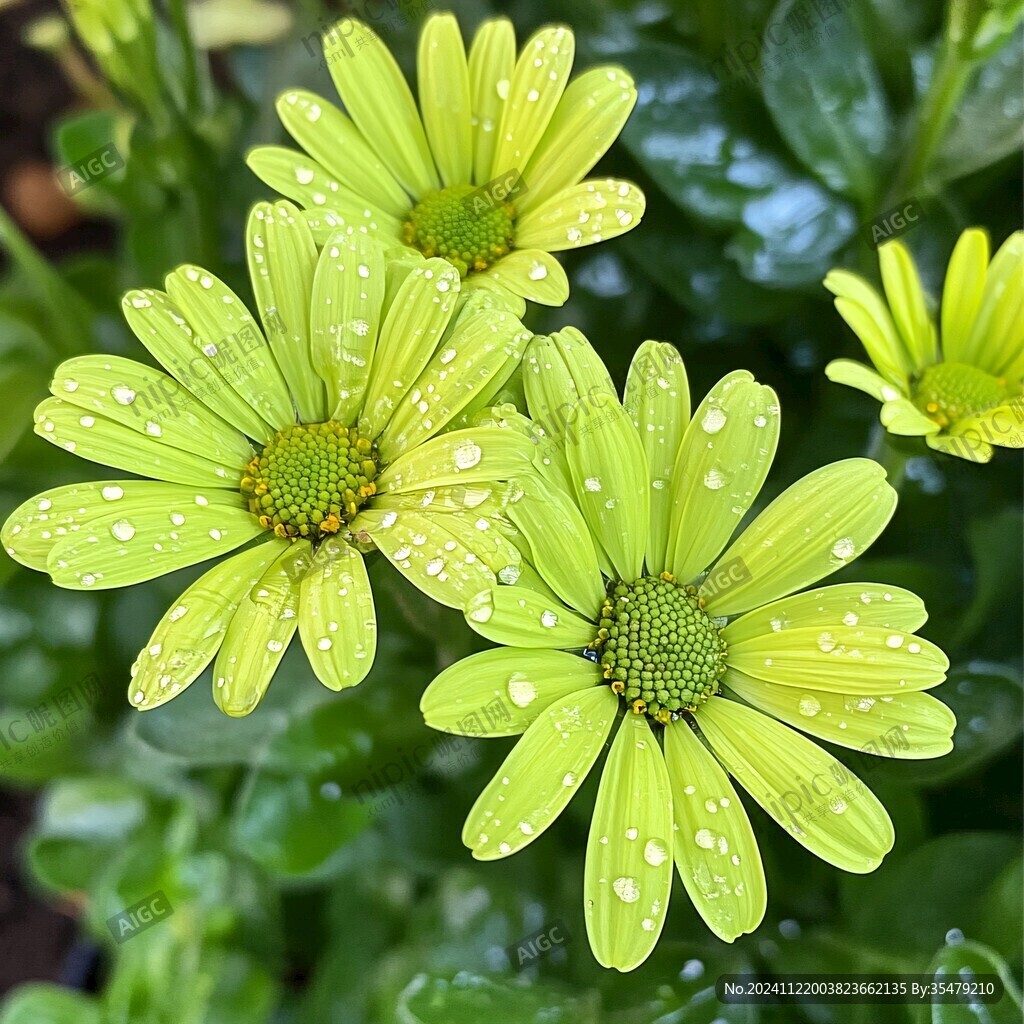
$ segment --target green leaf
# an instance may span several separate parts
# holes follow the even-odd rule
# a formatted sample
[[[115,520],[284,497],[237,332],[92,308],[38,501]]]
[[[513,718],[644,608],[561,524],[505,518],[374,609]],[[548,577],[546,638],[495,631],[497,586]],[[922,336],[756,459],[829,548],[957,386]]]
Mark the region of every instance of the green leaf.
[[[95,999],[57,985],[46,983],[29,983],[20,986],[9,993],[0,1012],[0,1024],[101,1024],[100,1008]]]
[[[1008,965],[995,951],[977,943],[960,941],[946,944],[937,952],[928,969],[928,973],[936,975],[937,980],[968,980],[972,975],[993,974],[1000,976],[1006,991],[998,1002],[991,1004],[934,1003],[931,1007],[930,1024],[1019,1024],[1022,1018],[1021,992]]]
[[[801,34],[801,53],[794,59],[782,56],[780,47],[774,46],[766,35],[762,55],[762,86],[766,105],[781,134],[795,153],[830,189],[869,202],[877,192],[878,178],[888,151],[893,127],[884,90],[873,56],[850,9]],[[771,19],[773,25],[781,25],[804,0],[782,0]]]

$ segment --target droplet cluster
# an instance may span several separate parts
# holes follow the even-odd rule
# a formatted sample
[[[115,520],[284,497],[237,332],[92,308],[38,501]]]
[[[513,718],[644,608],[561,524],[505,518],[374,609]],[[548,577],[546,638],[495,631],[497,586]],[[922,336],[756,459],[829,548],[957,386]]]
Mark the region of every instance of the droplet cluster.
[[[511,204],[495,201],[481,189],[464,184],[427,193],[409,215],[404,225],[404,242],[419,249],[426,257],[444,257],[458,269],[463,278],[470,272],[484,270],[511,250],[514,238],[513,223],[514,210]]]
[[[241,484],[241,492],[248,496],[251,509],[263,526],[286,538],[310,537],[314,539],[337,532],[356,515],[359,508],[376,490],[377,467],[372,443],[356,434],[356,430],[334,421],[315,424],[300,424],[278,432],[261,454],[253,458],[247,466]]]
[[[982,414],[1001,405],[1008,397],[1006,382],[970,365],[948,362],[928,366],[913,387],[913,403],[927,416],[944,428],[963,420]]]
[[[701,607],[695,588],[680,585],[667,572],[659,577],[644,576],[631,583],[614,582],[600,612],[598,636],[591,647],[600,652],[605,677],[634,713],[645,714],[662,723],[669,723],[683,711],[693,711],[717,690],[718,681],[725,670],[726,646],[717,628]]]

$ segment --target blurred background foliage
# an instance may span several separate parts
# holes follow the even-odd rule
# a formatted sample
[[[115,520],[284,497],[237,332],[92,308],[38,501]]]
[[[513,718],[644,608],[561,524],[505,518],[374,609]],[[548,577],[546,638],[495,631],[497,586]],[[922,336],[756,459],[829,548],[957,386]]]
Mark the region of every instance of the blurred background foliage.
[[[205,678],[169,705],[140,716],[124,700],[129,666],[163,610],[197,573],[193,569],[121,592],[81,594],[57,590],[42,576],[0,561],[0,769],[3,835],[16,845],[0,890],[5,985],[13,987],[0,1010],[1,1024],[290,1024],[520,1024],[1019,1023],[1021,968],[1021,456],[1001,450],[987,467],[928,454],[922,444],[882,437],[873,400],[824,379],[826,361],[860,352],[820,283],[832,265],[877,275],[864,227],[880,213],[914,198],[926,213],[905,236],[934,294],[958,232],[978,223],[999,243],[1021,222],[1022,32],[1017,0],[616,0],[453,2],[467,36],[484,16],[508,13],[521,39],[544,22],[564,19],[578,32],[578,63],[619,62],[636,78],[640,101],[623,135],[598,168],[639,181],[649,197],[643,226],[618,241],[566,256],[573,297],[562,310],[531,309],[527,325],[540,332],[573,323],[592,340],[620,384],[637,343],[652,336],[680,347],[698,397],[726,371],[744,366],[779,391],[784,414],[779,455],[759,508],[801,475],[830,460],[869,453],[885,463],[902,499],[890,529],[842,578],[883,580],[921,593],[932,615],[923,632],[949,652],[953,669],[938,694],[958,715],[954,752],[938,762],[880,763],[869,779],[896,821],[897,846],[873,876],[843,876],[795,845],[753,807],[769,881],[769,913],[757,933],[728,946],[707,933],[678,886],[661,944],[648,963],[627,977],[600,969],[587,950],[580,892],[592,784],[543,840],[506,863],[475,863],[458,841],[463,817],[510,742],[442,744],[420,721],[417,697],[435,672],[475,646],[461,620],[376,567],[382,633],[373,673],[357,690],[334,694],[316,684],[301,654],[286,660],[255,715],[231,721],[214,709]],[[281,140],[272,99],[292,84],[333,95],[315,35],[352,6],[244,0],[104,0],[0,3],[5,72],[0,308],[0,516],[40,489],[93,476],[93,469],[31,436],[31,412],[59,359],[90,350],[148,358],[119,317],[118,296],[129,287],[157,285],[178,262],[202,263],[244,293],[242,218],[263,189],[241,160],[248,145]],[[1001,973],[1009,992],[999,1007],[723,1006],[714,999],[714,979],[731,971],[962,971]],[[355,0],[409,72],[429,2]],[[125,166],[67,199],[50,173],[113,143]],[[120,946],[112,941],[106,918],[159,889],[174,914]],[[518,974],[503,948],[559,917],[572,941]],[[23,963],[42,931],[50,935],[46,963]]]

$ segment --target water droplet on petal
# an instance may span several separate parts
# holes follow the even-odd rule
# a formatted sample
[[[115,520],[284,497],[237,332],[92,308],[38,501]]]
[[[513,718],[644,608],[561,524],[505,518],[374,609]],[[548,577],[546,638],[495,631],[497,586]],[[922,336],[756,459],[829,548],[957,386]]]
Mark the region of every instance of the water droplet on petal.
[[[634,877],[628,876],[622,876],[615,879],[612,884],[613,891],[624,903],[632,903],[637,901],[640,896],[640,891],[638,883]]]

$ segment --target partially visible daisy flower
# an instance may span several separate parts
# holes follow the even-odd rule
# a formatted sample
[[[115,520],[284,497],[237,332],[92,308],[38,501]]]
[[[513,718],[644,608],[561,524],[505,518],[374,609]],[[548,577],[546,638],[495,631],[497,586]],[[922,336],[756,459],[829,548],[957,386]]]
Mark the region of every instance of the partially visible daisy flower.
[[[430,726],[459,734],[523,735],[468,814],[462,838],[478,860],[506,857],[535,840],[567,806],[612,736],[589,833],[584,883],[585,915],[591,947],[600,964],[628,972],[646,960],[662,931],[671,892],[673,862],[695,907],[716,935],[727,942],[758,927],[766,909],[766,883],[757,844],[732,778],[799,843],[833,865],[857,874],[875,870],[895,840],[885,808],[852,772],[803,733],[852,749],[906,758],[936,757],[951,749],[952,713],[924,690],[941,682],[949,662],[940,650],[914,633],[927,619],[921,600],[903,589],[871,583],[813,586],[863,553],[891,518],[897,499],[880,466],[864,458],[838,462],[813,472],[782,493],[730,543],[732,535],[758,496],[776,450],[780,418],[776,395],[743,370],[726,375],[691,416],[685,368],[673,346],[647,341],[633,360],[622,406],[600,361],[581,334],[571,330],[529,343],[525,374],[530,410],[555,438],[541,462],[547,485],[532,484],[507,514],[522,533],[523,564],[518,584],[487,589],[467,605],[467,619],[483,636],[504,646],[471,656],[446,669],[427,689],[420,705]]]
[[[141,710],[158,707],[188,687],[214,658],[214,699],[227,715],[244,716],[256,708],[297,629],[316,677],[333,690],[359,684],[374,662],[377,620],[364,555],[376,548],[419,589],[445,605],[460,607],[520,556],[490,525],[509,490],[500,483],[528,467],[533,446],[515,431],[462,425],[477,408],[485,406],[517,366],[529,335],[515,316],[484,296],[461,299],[459,274],[443,259],[387,261],[380,244],[361,233],[340,233],[319,253],[297,208],[282,202],[254,206],[247,228],[248,267],[265,334],[241,300],[217,277],[195,266],[182,266],[166,277],[166,291],[130,291],[123,300],[124,315],[139,339],[167,372],[113,355],[87,355],[62,363],[34,417],[38,435],[83,458],[153,479],[109,479],[58,487],[35,496],[12,513],[2,530],[2,542],[10,556],[72,590],[124,587],[237,551],[207,570],[174,602],[134,664],[128,699]]]
[[[284,125],[301,148],[259,146],[248,154],[249,167],[268,185],[313,213],[316,238],[340,224],[363,227],[389,240],[450,261],[471,286],[498,287],[540,304],[561,305],[570,294],[566,274],[551,253],[610,239],[638,225],[644,211],[644,195],[634,184],[614,179],[582,180],[618,135],[637,98],[631,77],[619,67],[599,66],[569,82],[575,48],[573,32],[565,26],[549,26],[532,35],[516,59],[514,27],[506,17],[483,22],[467,55],[455,16],[436,13],[423,26],[418,53],[418,106],[392,54],[369,26],[348,18],[340,21],[323,36],[325,60],[347,113],[318,95],[296,88],[283,93],[276,106]]]
[[[938,326],[908,250],[900,241],[887,242],[878,251],[884,298],[863,278],[844,270],[831,270],[823,284],[836,295],[835,306],[862,342],[875,370],[849,359],[834,360],[825,368],[829,379],[857,388],[882,401],[880,420],[890,434],[924,436],[930,448],[977,462],[989,462],[994,446],[1024,448],[1024,232],[1018,230],[1005,241],[990,262],[988,235],[976,227],[962,233],[949,259]]]

